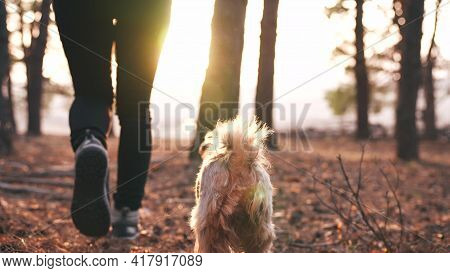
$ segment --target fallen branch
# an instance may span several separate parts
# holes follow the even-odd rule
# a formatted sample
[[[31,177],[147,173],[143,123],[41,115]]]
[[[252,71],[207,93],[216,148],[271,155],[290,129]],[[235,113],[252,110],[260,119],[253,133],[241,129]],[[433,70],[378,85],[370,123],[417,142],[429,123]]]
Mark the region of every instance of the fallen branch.
[[[300,248],[314,248],[325,247],[339,245],[340,243],[340,241],[333,241],[335,242],[323,243],[309,244],[301,243],[297,243],[293,242],[289,243],[289,246]]]
[[[55,186],[65,188],[73,188],[73,182],[61,181],[53,181],[41,178],[35,177],[30,177],[16,176],[10,177],[12,176],[8,176],[6,177],[1,177],[2,182],[13,183],[25,183],[38,185],[49,186]]]
[[[74,171],[72,170],[44,170],[42,171],[24,172],[20,174],[11,174],[10,172],[6,172],[4,171],[0,172],[0,175],[4,176],[15,177],[25,177],[23,176],[32,177],[73,177],[74,175]]]
[[[0,182],[0,191],[7,193],[14,194],[31,194],[44,196],[56,200],[70,200],[70,197],[66,195],[58,194],[53,191],[48,190],[34,187],[30,187],[14,185],[8,183]]]

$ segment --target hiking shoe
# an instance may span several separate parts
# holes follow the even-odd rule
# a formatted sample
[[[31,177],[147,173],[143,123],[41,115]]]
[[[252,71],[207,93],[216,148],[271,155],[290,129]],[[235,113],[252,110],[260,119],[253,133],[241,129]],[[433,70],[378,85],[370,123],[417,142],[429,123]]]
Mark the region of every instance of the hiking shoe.
[[[136,238],[139,234],[139,230],[138,226],[139,222],[139,215],[138,210],[134,210],[134,211],[127,207],[125,207],[119,210],[115,209],[112,210],[112,216],[111,214],[112,222],[112,235],[117,238],[131,240]]]
[[[71,210],[71,214],[73,222],[77,229],[83,234],[89,236],[97,237],[106,235],[111,224],[108,194],[108,157],[106,149],[96,137],[87,130],[85,138],[76,151],[75,180]]]

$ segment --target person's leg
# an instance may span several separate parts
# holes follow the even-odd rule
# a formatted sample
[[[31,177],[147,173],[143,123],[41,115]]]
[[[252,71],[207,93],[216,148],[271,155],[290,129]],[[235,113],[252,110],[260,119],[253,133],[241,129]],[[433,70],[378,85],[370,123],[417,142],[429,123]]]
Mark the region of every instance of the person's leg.
[[[118,162],[118,184],[117,191],[114,196],[115,208],[119,210],[125,207],[135,211],[141,206],[150,158],[151,147],[146,147],[145,143],[150,141],[148,104],[160,54],[170,18],[171,1],[165,0],[131,0],[119,6],[116,47],[118,65],[117,90],[117,110],[121,126],[121,131]]]
[[[88,128],[105,144],[105,139],[110,127],[110,122],[113,99],[113,94],[111,76],[111,51],[113,36],[112,14],[108,2],[104,0],[90,1],[68,0],[54,0],[53,6],[55,11],[56,20],[64,50],[67,58],[73,82],[75,93],[75,99],[70,110],[69,120],[71,131],[71,140],[74,151],[82,140],[85,132]]]
[[[102,236],[108,232],[110,225],[110,214],[107,188],[108,180],[108,157],[106,149],[106,138],[110,125],[111,106],[113,101],[113,96],[111,80],[110,62],[113,30],[111,13],[107,11],[109,2],[105,0],[88,1],[72,0],[54,0],[54,6],[56,20],[72,77],[75,91],[75,99],[71,107],[69,120],[71,131],[71,140],[73,148],[76,152],[75,165],[75,179],[71,209],[71,215],[74,223],[81,233],[90,236]]]

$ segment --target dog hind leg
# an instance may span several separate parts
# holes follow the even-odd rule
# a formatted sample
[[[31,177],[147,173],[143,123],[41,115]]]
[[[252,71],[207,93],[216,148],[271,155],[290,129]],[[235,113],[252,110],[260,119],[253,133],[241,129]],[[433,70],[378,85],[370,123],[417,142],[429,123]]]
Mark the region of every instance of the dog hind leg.
[[[229,178],[228,172],[223,164],[216,162],[202,168],[201,175],[197,182],[199,185],[199,193],[197,203],[192,212],[191,225],[196,237],[196,243],[195,252],[231,252],[238,244],[239,240],[230,225],[229,219],[238,203],[240,195],[233,190]]]

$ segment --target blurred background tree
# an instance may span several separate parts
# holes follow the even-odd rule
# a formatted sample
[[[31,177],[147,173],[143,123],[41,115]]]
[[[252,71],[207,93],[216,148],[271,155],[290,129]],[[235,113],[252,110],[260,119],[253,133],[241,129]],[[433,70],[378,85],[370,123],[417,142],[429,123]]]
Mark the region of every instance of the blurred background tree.
[[[439,50],[437,46],[435,41],[438,22],[439,16],[439,8],[442,1],[440,0],[436,0],[436,12],[433,27],[433,32],[430,45],[425,61],[424,60],[423,81],[424,96],[425,98],[426,106],[422,114],[423,121],[424,125],[424,138],[432,140],[436,140],[438,135],[436,125],[435,100],[435,81],[433,77],[433,71],[436,64],[436,60],[439,53]]]
[[[419,139],[416,122],[416,112],[418,93],[422,77],[421,49],[423,14],[424,16],[424,1],[408,0],[394,0],[394,8],[399,15],[396,21],[399,26],[400,32],[402,38],[398,46],[400,50],[401,57],[400,64],[400,78],[398,82],[398,92],[396,112],[396,123],[395,132],[397,143],[397,155],[400,159],[407,160],[419,159]]]
[[[418,151],[408,155],[401,155],[400,150],[417,149],[420,135],[428,139],[443,138],[442,117],[437,111],[442,111],[438,104],[449,95],[441,93],[449,82],[442,72],[448,71],[448,63],[445,59],[446,46],[442,46],[438,16],[433,17],[434,24],[425,25],[426,39],[422,44],[427,46],[426,50],[422,50],[421,73],[418,83],[424,92],[415,92],[418,60],[417,47],[421,44],[421,34],[410,34],[417,30],[416,24],[421,23],[409,13],[420,14],[407,7],[418,5],[416,1],[396,0],[381,2],[358,0],[335,0],[325,11],[330,19],[346,20],[337,29],[339,36],[336,41],[344,40],[335,49],[333,56],[348,59],[346,70],[348,77],[336,78],[336,88],[329,91],[325,98],[333,114],[340,118],[341,127],[349,125],[357,138],[365,139],[376,125],[369,123],[369,116],[374,122],[382,115],[391,113],[374,114],[394,104],[396,118],[396,132],[405,131],[396,135],[399,146],[399,157],[405,159],[418,158]],[[16,109],[18,127],[20,132],[26,131],[30,135],[41,135],[41,116],[48,119],[46,110],[51,108],[53,98],[61,95],[67,97],[55,103],[62,110],[57,110],[60,121],[69,105],[72,92],[71,83],[58,85],[51,80],[47,68],[55,64],[54,52],[61,50],[56,31],[48,31],[48,26],[53,24],[50,0],[10,0],[3,2],[4,14],[2,18],[2,90],[0,100],[3,123],[13,135],[16,129],[13,109]],[[247,0],[217,0],[210,8],[214,7],[209,64],[203,85],[195,138],[191,157],[197,157],[198,146],[207,130],[213,128],[217,120],[231,118],[238,114],[245,21],[256,16],[247,11]],[[284,26],[278,30],[285,33],[285,21],[278,20],[285,17],[286,7],[277,0],[265,0],[262,12],[261,27],[260,46],[255,102],[255,114],[269,126],[274,127],[274,118],[272,114],[272,101],[274,97],[274,82],[283,78],[274,78],[275,66],[276,45],[282,46],[292,40],[277,37],[277,25]],[[441,0],[427,0],[427,12],[435,4],[436,9],[444,6]],[[384,21],[371,18],[379,11],[386,15]],[[371,46],[390,36],[394,37],[380,47]],[[46,61],[45,78],[43,74],[43,63],[46,52],[50,55]],[[268,143],[276,149],[276,138]],[[351,123],[343,123],[346,117],[352,118]],[[328,120],[317,126],[325,128]],[[405,77],[414,80],[406,85]],[[53,129],[63,127],[52,123]],[[278,10],[283,12],[282,17],[278,18]],[[391,125],[380,121],[382,127]],[[383,23],[375,27],[373,21]],[[403,144],[402,137],[409,140]],[[405,47],[405,39],[410,40]],[[438,45],[442,47],[441,56]],[[432,42],[428,48],[428,39]],[[318,10],[323,8],[320,3]],[[9,76],[11,72],[13,82]]]
[[[212,22],[212,31],[210,51],[210,60],[203,85],[197,124],[197,128],[190,154],[190,158],[199,158],[198,149],[207,131],[213,129],[217,121],[230,119],[237,115],[239,107],[240,80],[242,56],[244,41],[244,31],[247,0],[216,0]]]
[[[417,108],[419,89],[423,86],[425,107],[422,113],[422,121],[424,126],[423,137],[429,139],[437,139],[438,133],[436,122],[435,106],[436,102],[435,88],[437,81],[433,75],[439,53],[435,40],[437,30],[441,0],[435,0],[435,15],[430,46],[421,64],[422,25],[424,14],[424,1],[393,0],[392,5],[394,13],[392,26],[387,27],[383,32],[378,33],[381,40],[397,32],[392,27],[398,28],[399,38],[397,44],[380,52],[371,52],[370,57],[359,52],[369,51],[364,49],[364,39],[365,29],[363,25],[364,5],[364,0],[337,0],[333,5],[326,8],[327,17],[331,18],[337,16],[343,17],[355,16],[355,25],[354,42],[346,40],[335,49],[334,56],[355,56],[354,62],[347,66],[346,70],[354,75],[354,83],[345,82],[327,94],[325,98],[334,114],[341,117],[351,112],[356,112],[356,136],[361,139],[365,138],[367,132],[365,124],[366,114],[379,112],[390,103],[386,95],[391,94],[397,84],[398,92],[395,107],[396,122],[395,131],[398,149],[397,153],[399,158],[407,160],[419,158],[419,134],[417,126]],[[378,4],[378,8],[388,16],[388,10]],[[368,122],[366,127],[370,129]]]
[[[0,154],[9,154],[12,150],[12,135],[15,129],[13,113],[12,96],[10,85],[9,73],[10,69],[9,44],[7,25],[7,14],[5,2],[1,1],[0,6]]]
[[[327,101],[334,115],[341,117],[350,112],[350,110],[354,109],[356,105],[356,93],[353,85],[341,85],[335,90],[331,91],[327,93],[325,98]]]
[[[267,124],[270,128],[274,128],[273,119],[273,108],[274,86],[274,72],[276,47],[277,27],[279,0],[264,0],[264,6],[263,17],[261,23],[260,52],[258,78],[255,102],[255,115],[263,122]],[[268,149],[276,149],[277,145],[276,134],[272,134],[268,140]]]
[[[369,122],[369,118],[368,114],[369,110],[369,100],[371,91],[371,87],[369,82],[368,71],[366,63],[364,38],[365,36],[365,28],[363,24],[364,9],[363,9],[365,1],[363,0],[354,0],[355,22],[354,37],[352,54],[348,49],[350,46],[348,41],[345,42],[335,50],[337,55],[354,55],[355,64],[349,67],[353,71],[355,82],[355,86],[356,96],[353,97],[351,94],[346,94],[345,99],[339,99],[337,95],[342,95],[346,92],[352,92],[352,88],[344,87],[336,89],[334,94],[327,95],[327,100],[335,113],[340,113],[337,115],[343,115],[351,105],[344,106],[342,103],[350,103],[354,100],[347,100],[350,98],[356,99],[356,129],[355,136],[359,139],[366,139],[370,137]],[[335,15],[347,16],[352,10],[351,5],[348,0],[338,0],[335,5],[327,8],[326,10],[328,17]],[[338,108],[333,109],[333,106]],[[341,111],[347,109],[343,112]]]
[[[51,0],[43,0],[40,2],[36,1],[30,2],[20,1],[18,4],[21,21],[22,44],[24,56],[23,60],[26,66],[27,80],[27,93],[28,115],[28,135],[41,135],[41,116],[43,75],[42,77],[44,55],[47,44],[48,30]],[[25,23],[25,16],[31,16],[32,13],[34,19],[28,24]],[[29,43],[26,43],[25,38],[29,34]]]

